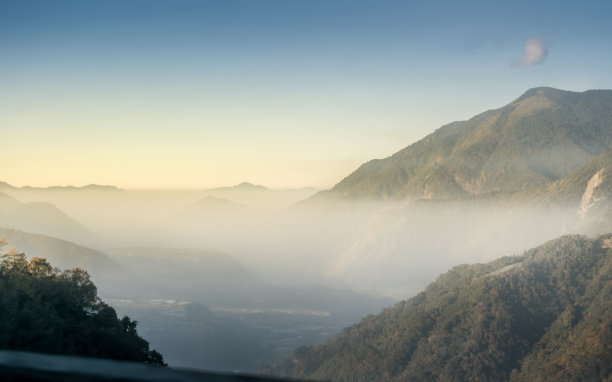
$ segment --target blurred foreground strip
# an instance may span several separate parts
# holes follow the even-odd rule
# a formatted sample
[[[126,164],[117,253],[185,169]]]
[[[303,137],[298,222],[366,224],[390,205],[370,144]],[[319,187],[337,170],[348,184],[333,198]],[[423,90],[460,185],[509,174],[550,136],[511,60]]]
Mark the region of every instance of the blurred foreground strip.
[[[173,369],[136,363],[103,359],[85,358],[71,356],[51,355],[17,351],[0,351],[0,381],[70,381],[162,381],[193,382],[197,381],[214,382],[280,382],[289,380],[233,374],[223,374]]]

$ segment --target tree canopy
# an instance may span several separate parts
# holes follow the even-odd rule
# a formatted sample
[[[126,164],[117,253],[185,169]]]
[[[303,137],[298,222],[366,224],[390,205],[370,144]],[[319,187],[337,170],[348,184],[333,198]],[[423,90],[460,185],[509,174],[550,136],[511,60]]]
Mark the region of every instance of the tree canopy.
[[[137,334],[136,327],[137,323],[128,317],[118,318],[115,310],[98,297],[96,287],[85,270],[78,268],[61,271],[50,264],[47,260],[35,257],[28,260],[26,254],[13,250],[1,254],[0,269],[0,349],[8,349],[133,361],[165,366],[162,355],[156,351],[149,349],[149,343]],[[0,240],[0,249],[6,242]]]
[[[525,252],[522,256],[505,257],[490,263],[458,266],[441,276],[422,293],[374,316],[368,316],[359,323],[347,328],[324,344],[298,348],[291,357],[274,366],[262,369],[262,373],[303,378],[342,381],[543,381],[612,380],[612,235],[608,234],[595,239],[578,236],[565,236]]]

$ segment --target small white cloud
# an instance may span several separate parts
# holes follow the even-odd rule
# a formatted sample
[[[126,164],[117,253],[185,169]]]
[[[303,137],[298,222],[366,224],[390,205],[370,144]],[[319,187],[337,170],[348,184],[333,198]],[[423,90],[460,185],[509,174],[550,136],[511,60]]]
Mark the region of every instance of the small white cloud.
[[[548,52],[544,43],[540,38],[531,38],[525,43],[524,52],[522,56],[514,61],[513,64],[515,66],[531,66],[539,64],[546,58]]]

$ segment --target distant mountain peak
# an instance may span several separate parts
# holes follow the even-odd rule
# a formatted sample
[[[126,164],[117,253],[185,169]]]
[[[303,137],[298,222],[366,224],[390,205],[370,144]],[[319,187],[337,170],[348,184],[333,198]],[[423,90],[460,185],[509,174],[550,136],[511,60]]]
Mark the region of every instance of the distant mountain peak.
[[[237,185],[233,187],[235,188],[240,189],[256,189],[263,190],[267,189],[265,186],[257,185],[247,182],[243,182]]]
[[[0,189],[15,189],[17,188],[5,182],[0,181]]]
[[[346,199],[400,200],[447,199],[503,191],[513,192],[560,179],[580,168],[612,146],[612,90],[594,90],[583,92],[573,92],[547,87],[539,87],[528,90],[518,98],[503,107],[481,113],[466,121],[453,122],[444,126],[417,142],[384,159],[369,161],[345,178],[329,191],[318,196]]]
[[[264,191],[269,189],[265,187],[265,186],[253,184],[253,183],[246,182],[246,181],[234,186],[224,187],[219,187],[211,189],[209,190],[212,191],[233,191],[231,190],[240,191]]]
[[[117,186],[107,185],[90,184],[81,187],[73,186],[52,186],[44,188],[37,188],[37,189],[60,190],[78,190],[101,191],[120,191],[122,190],[116,187]]]
[[[577,94],[577,92],[568,91],[555,88],[542,86],[543,87],[537,87],[529,89],[522,94],[517,100],[529,98],[535,96],[540,96],[561,95],[571,93]]]
[[[78,190],[88,190],[111,191],[121,191],[123,190],[115,186],[109,185],[105,185],[91,184],[80,187],[70,185],[64,186],[58,186],[38,187],[30,186],[16,187],[5,182],[0,182],[0,189],[23,190],[71,190],[69,191]]]
[[[81,189],[96,190],[115,191],[120,191],[121,189],[115,186],[109,185],[90,184],[85,186],[81,187]]]

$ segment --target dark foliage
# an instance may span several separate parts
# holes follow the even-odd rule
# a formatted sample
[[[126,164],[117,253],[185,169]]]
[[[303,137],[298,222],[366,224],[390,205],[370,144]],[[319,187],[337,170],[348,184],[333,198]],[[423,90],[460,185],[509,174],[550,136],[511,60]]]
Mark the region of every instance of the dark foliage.
[[[136,322],[127,317],[119,319],[114,309],[99,299],[96,287],[85,270],[78,268],[62,271],[53,267],[44,259],[34,257],[28,261],[23,253],[12,251],[2,255],[0,266],[0,349],[8,349],[115,359],[149,363],[159,365],[164,365],[161,354],[149,348],[149,343],[136,333]]]
[[[485,381],[612,380],[612,241],[609,235],[592,240],[579,236],[565,236],[514,257],[506,257],[487,264],[457,266],[440,277],[423,292],[416,296],[348,328],[322,346],[298,348],[292,357],[263,372],[286,376],[344,381]]]

